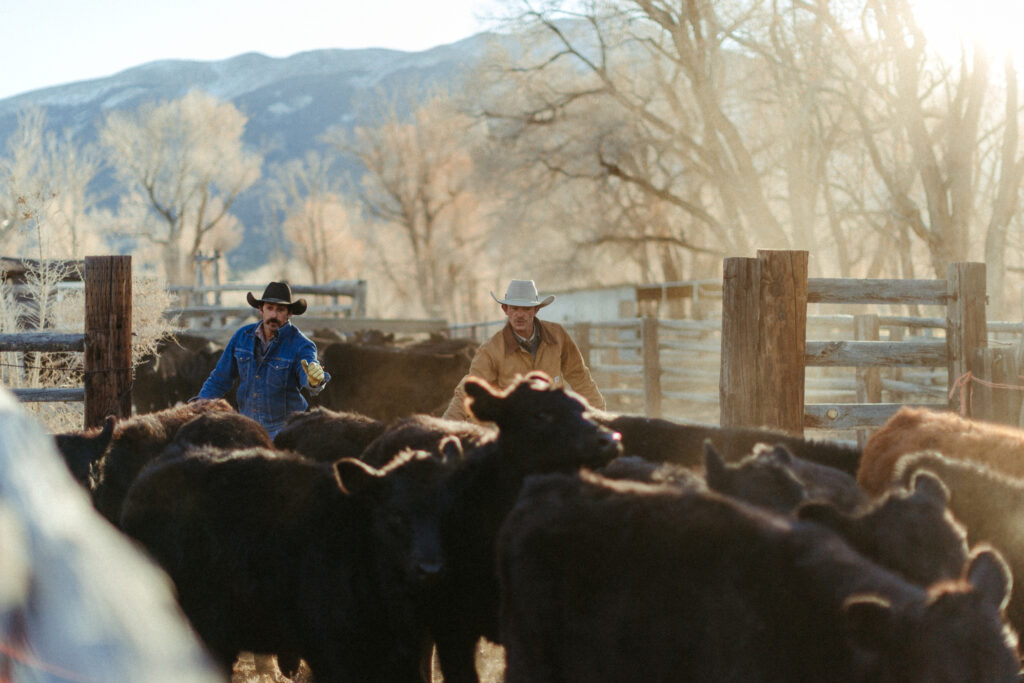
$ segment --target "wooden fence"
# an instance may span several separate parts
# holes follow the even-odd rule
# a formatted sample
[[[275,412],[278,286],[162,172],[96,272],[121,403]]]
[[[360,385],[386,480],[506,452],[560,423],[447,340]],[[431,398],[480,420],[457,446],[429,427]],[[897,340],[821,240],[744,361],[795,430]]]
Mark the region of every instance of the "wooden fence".
[[[225,283],[215,283],[210,285],[198,284],[194,286],[174,285],[167,287],[168,291],[178,296],[182,305],[168,309],[164,314],[168,319],[181,321],[190,331],[207,330],[214,336],[226,330],[233,330],[253,317],[253,308],[246,303],[245,293],[253,292],[257,297],[267,284]],[[317,285],[292,284],[291,289],[294,295],[314,297],[307,309],[306,318],[315,318],[326,328],[335,320],[348,317],[365,317],[367,286],[366,280],[346,280]],[[236,294],[231,299],[245,305],[224,306],[224,293]],[[325,299],[330,303],[317,303]]]
[[[945,280],[901,280],[808,278],[796,270],[805,254],[763,251],[756,259],[728,259],[724,262],[721,316],[710,315],[697,321],[649,317],[573,324],[570,328],[612,410],[680,420],[735,425],[768,425],[800,433],[806,428],[862,440],[902,404],[961,409],[969,415],[1017,424],[1021,408],[1021,388],[1016,369],[1022,354],[1021,323],[985,321],[984,264],[966,263],[951,264]],[[504,320],[453,327],[452,334],[466,334],[482,340],[498,329]],[[922,310],[937,310],[940,315],[928,317],[901,313]],[[901,314],[885,314],[893,306]],[[840,309],[851,313],[819,312]]]
[[[69,402],[84,401],[84,427],[99,425],[107,415],[126,417],[131,415],[132,354],[131,349],[132,327],[131,319],[132,299],[131,256],[90,256],[84,260],[85,319],[84,333],[59,334],[42,331],[0,335],[0,352],[83,352],[83,388],[12,388],[12,392],[19,400],[27,402]]]
[[[756,259],[738,258],[726,259],[723,272],[722,368],[720,377],[722,426],[767,426],[801,434],[805,426],[836,429],[880,426],[900,405],[871,403],[805,405],[805,368],[810,365],[855,367],[859,368],[892,365],[946,367],[949,390],[972,369],[976,351],[987,344],[984,263],[950,263],[946,280],[888,280],[808,279],[807,274],[807,252],[762,250]],[[837,304],[917,304],[946,305],[945,340],[899,341],[858,340],[834,342],[807,342],[806,337],[807,303],[822,302]],[[949,401],[932,407],[949,407]]]

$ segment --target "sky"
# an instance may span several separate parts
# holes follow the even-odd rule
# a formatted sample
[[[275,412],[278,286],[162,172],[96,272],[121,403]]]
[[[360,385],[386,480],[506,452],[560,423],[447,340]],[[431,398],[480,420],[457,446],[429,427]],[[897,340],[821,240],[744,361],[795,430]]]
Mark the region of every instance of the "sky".
[[[281,58],[313,49],[384,47],[414,52],[457,41],[488,28],[497,0],[163,0],[0,0],[0,98],[51,86],[107,76],[144,63],[164,59],[215,61],[252,51]]]

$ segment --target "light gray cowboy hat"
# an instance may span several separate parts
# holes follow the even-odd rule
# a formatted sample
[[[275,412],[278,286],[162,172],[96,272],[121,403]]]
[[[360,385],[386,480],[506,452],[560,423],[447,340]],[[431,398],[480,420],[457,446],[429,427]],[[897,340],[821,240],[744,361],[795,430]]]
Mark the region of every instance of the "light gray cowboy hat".
[[[257,308],[263,303],[273,303],[287,305],[292,315],[301,315],[307,310],[307,304],[306,300],[301,298],[293,300],[290,285],[286,282],[270,282],[265,289],[262,298],[256,299],[251,292],[247,293],[247,300],[250,306]]]
[[[552,303],[555,299],[555,295],[549,295],[542,300],[539,299],[538,292],[533,280],[511,280],[503,299],[498,298],[493,291],[490,292],[491,296],[499,303],[512,306],[527,307],[531,307],[536,306],[543,307]]]

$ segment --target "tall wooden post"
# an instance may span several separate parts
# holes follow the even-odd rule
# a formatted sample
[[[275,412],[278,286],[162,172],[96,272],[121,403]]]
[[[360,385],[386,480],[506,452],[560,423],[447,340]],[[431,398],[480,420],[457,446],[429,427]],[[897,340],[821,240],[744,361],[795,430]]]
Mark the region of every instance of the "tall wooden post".
[[[946,324],[948,369],[950,397],[950,409],[959,410],[961,405],[962,392],[970,392],[970,386],[964,381],[969,371],[977,374],[978,368],[974,367],[976,350],[987,347],[986,296],[986,269],[984,263],[965,262],[949,264],[947,268],[947,320]],[[971,416],[970,400],[964,402],[967,410],[967,417]]]
[[[762,402],[762,425],[799,435],[803,434],[805,406],[804,402],[806,345],[808,251],[795,251],[758,250],[760,276],[759,299],[760,319],[758,343],[760,364],[758,400]]]
[[[755,427],[761,425],[760,402],[757,397],[759,302],[759,260],[754,258],[732,257],[723,261],[723,287],[719,400],[720,408],[720,424],[724,427]]]
[[[123,418],[131,415],[131,394],[132,360],[131,348],[132,328],[131,320],[132,304],[131,256],[94,256],[85,258],[85,347],[84,352],[85,428],[100,425],[108,414]]]
[[[649,417],[660,418],[662,414],[662,403],[661,372],[658,335],[658,318],[651,316],[645,316],[641,321],[643,368],[643,383],[644,405],[645,414]]]

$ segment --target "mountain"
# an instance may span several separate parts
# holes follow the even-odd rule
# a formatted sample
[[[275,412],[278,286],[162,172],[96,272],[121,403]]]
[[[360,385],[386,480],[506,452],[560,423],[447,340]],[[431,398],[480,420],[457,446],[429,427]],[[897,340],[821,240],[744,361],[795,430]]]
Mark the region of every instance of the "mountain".
[[[333,125],[352,126],[358,123],[354,104],[361,95],[380,89],[386,92],[425,92],[431,85],[452,83],[485,52],[490,41],[499,39],[496,34],[482,33],[463,40],[416,53],[385,49],[327,49],[304,52],[282,59],[251,52],[220,61],[161,60],[134,67],[108,77],[49,87],[0,100],[0,142],[16,130],[19,110],[29,105],[46,109],[48,127],[57,130],[70,129],[79,142],[95,141],[104,116],[114,109],[131,110],[146,102],[176,99],[197,88],[235,104],[248,118],[244,141],[265,154],[265,165],[303,156],[307,150],[324,148],[317,138]],[[263,224],[259,204],[260,188],[258,184],[237,200],[232,211],[246,227],[246,240],[227,256],[232,267],[246,269],[267,259],[269,242],[261,232]]]

